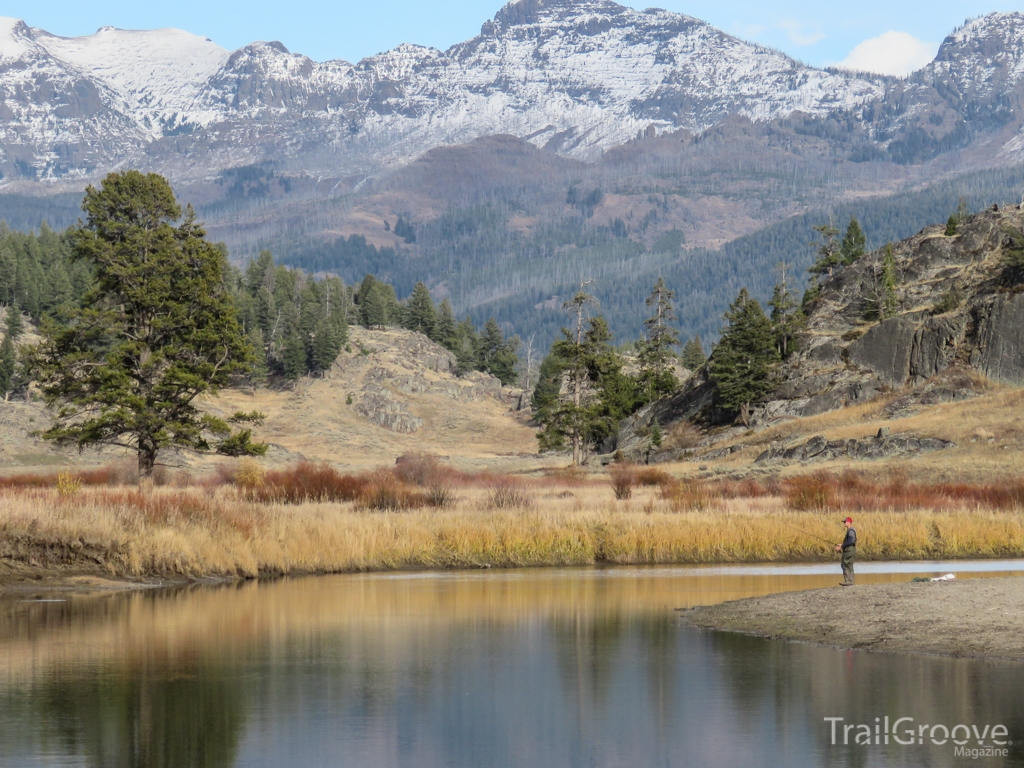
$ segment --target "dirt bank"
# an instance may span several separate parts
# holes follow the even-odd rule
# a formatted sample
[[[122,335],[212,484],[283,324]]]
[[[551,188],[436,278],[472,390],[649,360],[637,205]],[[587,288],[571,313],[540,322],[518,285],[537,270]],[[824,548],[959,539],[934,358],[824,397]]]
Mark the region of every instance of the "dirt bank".
[[[11,595],[20,596],[50,593],[66,593],[158,588],[186,584],[197,580],[183,577],[155,577],[146,578],[112,574],[110,570],[99,566],[76,563],[61,565],[44,565],[37,563],[29,564],[0,558],[0,598]]]
[[[686,621],[697,626],[784,639],[801,640],[849,648],[1024,660],[1024,576],[994,579],[976,579],[948,582],[871,585],[777,594],[692,609],[681,614]]]

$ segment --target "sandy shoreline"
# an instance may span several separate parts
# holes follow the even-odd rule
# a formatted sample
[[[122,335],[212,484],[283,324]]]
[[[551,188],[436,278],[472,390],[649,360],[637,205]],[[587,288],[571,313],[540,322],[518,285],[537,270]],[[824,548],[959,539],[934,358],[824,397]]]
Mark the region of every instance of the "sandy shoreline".
[[[1024,660],[1024,576],[927,583],[902,583],[835,588],[776,594],[695,608],[681,613],[683,619],[694,626],[781,639],[799,640],[840,647],[882,651],[923,653],[967,657]]]

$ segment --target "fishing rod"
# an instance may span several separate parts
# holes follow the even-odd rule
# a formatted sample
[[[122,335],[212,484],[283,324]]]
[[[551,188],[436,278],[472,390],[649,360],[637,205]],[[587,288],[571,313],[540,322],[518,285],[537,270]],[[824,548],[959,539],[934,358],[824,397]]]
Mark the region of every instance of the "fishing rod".
[[[790,525],[786,523],[782,523],[792,529],[804,535],[818,540],[830,545],[831,546],[835,546],[834,542],[831,541],[819,536],[812,534],[794,526]]]

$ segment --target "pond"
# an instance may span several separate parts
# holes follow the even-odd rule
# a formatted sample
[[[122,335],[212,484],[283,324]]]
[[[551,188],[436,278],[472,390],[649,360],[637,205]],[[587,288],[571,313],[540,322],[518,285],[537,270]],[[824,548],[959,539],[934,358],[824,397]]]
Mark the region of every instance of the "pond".
[[[744,766],[867,766],[1024,765],[1024,664],[848,651],[699,630],[686,625],[674,609],[773,592],[831,586],[839,580],[836,566],[760,566],[596,568],[332,576],[60,597],[22,595],[0,599],[0,766],[446,766]],[[859,583],[905,581],[919,573],[980,577],[1022,572],[1022,562],[858,565]],[[963,753],[938,728],[977,727],[988,747],[1004,725],[1007,735],[995,756]]]

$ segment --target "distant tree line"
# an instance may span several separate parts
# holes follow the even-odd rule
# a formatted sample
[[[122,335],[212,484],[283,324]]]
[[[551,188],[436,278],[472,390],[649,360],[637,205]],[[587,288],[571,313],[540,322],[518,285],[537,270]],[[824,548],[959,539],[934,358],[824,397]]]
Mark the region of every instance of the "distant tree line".
[[[354,323],[370,328],[402,327],[421,332],[455,353],[459,374],[475,370],[492,373],[507,386],[517,382],[519,338],[508,338],[493,318],[479,329],[468,316],[458,321],[447,298],[437,307],[424,283],[417,283],[407,300],[400,301],[391,285],[370,275],[353,287],[334,275],[315,277],[304,270],[279,264],[269,251],[264,251],[242,268],[227,265],[227,249],[221,244],[214,244],[226,264],[221,279],[236,310],[244,337],[255,352],[248,378],[256,384],[277,376],[286,381],[327,371],[348,342],[348,327]],[[17,342],[24,329],[23,314],[35,324],[64,318],[78,309],[96,283],[90,260],[73,258],[74,227],[58,234],[44,224],[38,233],[13,231],[0,222],[0,307],[4,307],[7,328],[0,350],[0,399],[23,388],[29,380],[19,360]]]
[[[722,315],[743,286],[766,307],[775,284],[773,266],[782,261],[792,264],[791,288],[799,298],[807,283],[805,270],[820,257],[808,236],[811,227],[829,219],[845,223],[855,216],[865,237],[865,249],[870,251],[914,234],[929,222],[946,221],[962,196],[972,211],[994,203],[1019,202],[1024,167],[1011,167],[967,174],[899,195],[846,201],[793,217],[734,240],[717,249],[682,248],[682,232],[669,230],[647,247],[609,225],[597,224],[577,205],[597,187],[614,188],[610,184],[579,183],[570,214],[561,219],[544,219],[530,231],[517,230],[508,224],[521,208],[530,209],[532,194],[540,199],[542,192],[526,191],[524,200],[494,197],[444,211],[437,219],[416,223],[416,246],[408,248],[375,247],[356,234],[331,242],[283,239],[274,246],[283,261],[314,272],[331,271],[354,283],[369,272],[392,284],[400,296],[409,294],[418,279],[432,285],[444,282],[455,312],[472,306],[524,340],[532,336],[544,350],[559,336],[564,317],[560,305],[575,293],[581,273],[596,279],[588,290],[600,301],[601,313],[620,339],[643,335],[644,300],[659,275],[677,292],[678,326],[682,336],[717,340]],[[700,194],[700,179],[689,176],[680,194]],[[810,180],[800,177],[793,182],[802,189],[809,189]],[[558,203],[569,201],[563,186]],[[759,198],[749,204],[769,205]],[[650,195],[656,204],[664,196]]]

